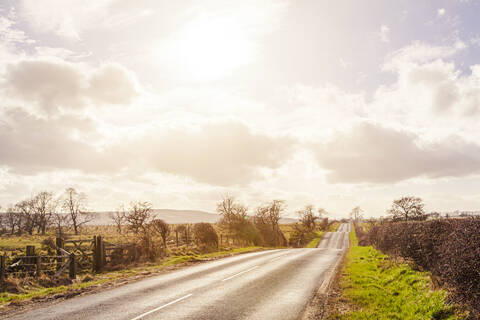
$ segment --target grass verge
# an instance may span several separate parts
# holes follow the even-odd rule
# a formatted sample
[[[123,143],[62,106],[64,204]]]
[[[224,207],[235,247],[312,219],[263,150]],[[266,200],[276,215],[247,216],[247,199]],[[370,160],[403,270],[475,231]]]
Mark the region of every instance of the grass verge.
[[[253,246],[249,247],[237,248],[226,251],[220,251],[202,254],[187,255],[179,256],[171,256],[154,263],[147,263],[140,266],[135,266],[125,269],[117,271],[110,271],[92,275],[93,274],[84,275],[91,278],[89,281],[83,282],[80,280],[71,284],[47,288],[40,285],[32,278],[26,286],[22,286],[22,293],[12,293],[4,292],[0,293],[0,307],[4,307],[7,304],[12,302],[27,301],[33,299],[40,299],[48,296],[78,291],[107,284],[119,280],[135,276],[146,275],[159,272],[169,267],[182,265],[190,262],[203,261],[244,253],[268,249],[269,248],[257,247]]]
[[[346,304],[346,311],[334,313],[329,319],[376,319],[383,320],[400,319],[404,320],[413,319],[417,320],[424,319],[462,319],[455,314],[455,308],[445,302],[446,292],[441,290],[432,291],[430,287],[430,280],[427,273],[414,271],[408,264],[398,264],[391,261],[388,256],[381,253],[370,246],[366,247],[360,247],[353,229],[350,235],[351,246],[346,258],[339,283],[342,291],[340,300]]]
[[[309,248],[316,248],[318,244],[322,238],[324,234],[324,232],[320,231],[315,231],[311,233],[314,238],[308,243],[306,247]]]

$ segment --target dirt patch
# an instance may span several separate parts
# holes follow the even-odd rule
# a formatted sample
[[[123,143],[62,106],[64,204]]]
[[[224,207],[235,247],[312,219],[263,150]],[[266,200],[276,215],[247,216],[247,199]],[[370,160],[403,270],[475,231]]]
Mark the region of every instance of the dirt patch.
[[[342,297],[342,288],[340,280],[343,275],[341,269],[336,275],[334,279],[327,297],[325,303],[324,308],[323,317],[317,319],[337,319],[339,315],[345,314],[352,311],[352,307],[345,298]]]

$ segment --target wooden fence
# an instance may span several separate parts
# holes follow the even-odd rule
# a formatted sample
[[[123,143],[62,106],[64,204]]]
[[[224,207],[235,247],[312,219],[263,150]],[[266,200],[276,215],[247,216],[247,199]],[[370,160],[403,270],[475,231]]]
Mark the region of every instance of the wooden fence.
[[[19,275],[23,276],[28,275],[37,277],[43,274],[50,275],[54,277],[59,277],[67,271],[69,276],[72,279],[76,277],[76,257],[74,253],[69,253],[63,250],[61,255],[35,255],[35,246],[27,246],[25,256],[18,256],[10,258],[5,255],[0,256],[0,280],[4,280],[9,275]]]
[[[35,246],[26,246],[25,251],[25,255],[9,257],[6,254],[0,255],[0,282],[10,275],[15,276],[32,276],[37,277],[44,274],[54,277],[59,277],[66,274],[72,279],[76,278],[77,271],[83,271],[90,270],[94,272],[101,272],[107,264],[115,264],[127,261],[131,262],[138,259],[138,251],[135,244],[126,244],[118,245],[106,243],[102,236],[94,236],[93,239],[69,240],[65,240],[62,238],[56,238],[54,250],[57,253],[53,255],[46,255],[36,254]]]
[[[8,275],[19,276],[29,275],[37,277],[44,274],[54,277],[59,277],[67,274],[70,278],[75,279],[78,272],[87,271],[100,272],[104,270],[107,265],[113,266],[127,262],[137,261],[140,256],[140,251],[135,243],[119,244],[113,244],[105,241],[102,236],[95,236],[89,239],[67,240],[60,238],[56,238],[55,245],[49,249],[49,255],[36,254],[35,246],[26,246],[24,255],[11,257],[4,254],[0,256],[0,280],[3,281]],[[180,246],[184,245],[188,246],[196,244],[197,240],[194,235],[188,232],[185,233],[176,231],[170,238],[168,242],[170,246]],[[242,245],[241,241],[230,235],[226,234],[219,234],[218,245]]]

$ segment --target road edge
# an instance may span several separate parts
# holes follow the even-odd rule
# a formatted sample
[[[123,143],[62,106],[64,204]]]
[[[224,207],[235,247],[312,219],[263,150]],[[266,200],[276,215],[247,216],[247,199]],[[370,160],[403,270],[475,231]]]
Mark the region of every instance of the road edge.
[[[330,289],[335,279],[337,279],[340,272],[344,263],[346,255],[350,248],[350,242],[351,224],[350,226],[350,230],[347,237],[345,237],[345,249],[340,252],[340,257],[334,266],[330,269],[326,271],[327,275],[324,281],[320,285],[318,289],[317,289],[302,313],[300,320],[320,320],[324,318],[324,315],[329,298]]]

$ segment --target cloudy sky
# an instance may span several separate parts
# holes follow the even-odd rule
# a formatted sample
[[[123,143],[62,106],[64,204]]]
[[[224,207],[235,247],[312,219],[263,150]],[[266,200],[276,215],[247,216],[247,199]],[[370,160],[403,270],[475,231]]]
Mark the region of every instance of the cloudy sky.
[[[290,213],[309,203],[325,208],[332,217],[347,215],[351,208],[359,204],[369,216],[381,216],[394,198],[410,194],[423,197],[429,210],[480,210],[480,0],[416,1],[320,1],[246,0],[242,1],[74,0],[2,0],[0,6],[0,204],[4,207],[44,189],[59,192],[70,185],[87,194],[91,210],[110,210],[133,200],[148,200],[158,208],[214,210],[217,201],[228,192],[253,207],[272,199],[287,199]]]

